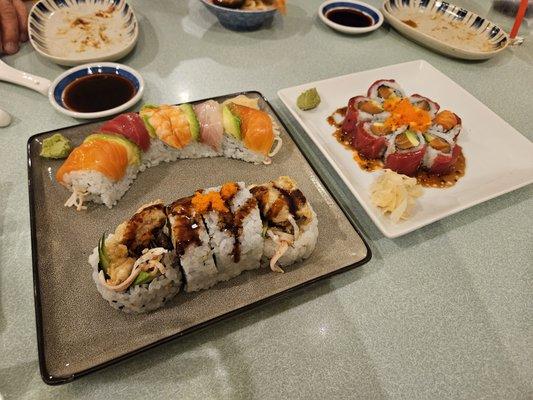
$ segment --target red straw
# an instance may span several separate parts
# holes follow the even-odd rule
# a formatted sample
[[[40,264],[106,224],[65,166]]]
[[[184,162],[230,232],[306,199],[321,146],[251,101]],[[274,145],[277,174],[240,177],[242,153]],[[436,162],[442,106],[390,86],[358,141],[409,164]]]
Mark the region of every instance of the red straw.
[[[521,0],[521,1],[516,17],[515,22],[512,29],[510,34],[510,38],[513,39],[515,38],[519,30],[521,24],[525,15],[528,5],[528,0]]]

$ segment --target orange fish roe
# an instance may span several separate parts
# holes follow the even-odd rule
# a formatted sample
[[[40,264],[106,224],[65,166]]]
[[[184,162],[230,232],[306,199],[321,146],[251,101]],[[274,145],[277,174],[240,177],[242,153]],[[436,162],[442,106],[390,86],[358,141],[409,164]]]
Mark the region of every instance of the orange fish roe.
[[[428,112],[412,105],[406,98],[400,100],[396,98],[391,99],[387,99],[384,103],[384,109],[391,112],[391,116],[385,120],[385,125],[389,127],[393,131],[404,125],[409,125],[409,128],[417,132],[425,132],[431,124],[431,118]]]
[[[227,200],[231,199],[237,192],[238,190],[238,185],[234,182],[228,182],[223,185],[220,191],[220,196],[221,194],[222,199]]]
[[[203,214],[207,212],[212,210],[220,212],[228,212],[229,210],[219,192],[212,192],[206,193],[196,192],[191,201],[194,208],[199,214]]]

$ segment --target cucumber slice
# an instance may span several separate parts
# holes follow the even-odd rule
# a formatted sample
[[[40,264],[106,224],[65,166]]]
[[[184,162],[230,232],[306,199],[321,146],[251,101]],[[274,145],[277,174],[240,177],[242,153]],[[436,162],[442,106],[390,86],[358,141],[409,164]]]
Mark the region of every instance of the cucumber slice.
[[[134,281],[132,285],[138,285],[151,282],[155,277],[155,275],[149,273],[144,271],[141,271]]]
[[[182,104],[178,107],[186,114],[189,124],[189,126],[192,138],[196,141],[199,141],[200,133],[200,126],[198,120],[194,111],[191,105],[189,104]]]
[[[106,234],[104,233],[101,238],[98,245],[99,261],[99,269],[103,270],[106,275],[107,275],[109,268],[110,264],[110,260],[106,250],[105,243]]]

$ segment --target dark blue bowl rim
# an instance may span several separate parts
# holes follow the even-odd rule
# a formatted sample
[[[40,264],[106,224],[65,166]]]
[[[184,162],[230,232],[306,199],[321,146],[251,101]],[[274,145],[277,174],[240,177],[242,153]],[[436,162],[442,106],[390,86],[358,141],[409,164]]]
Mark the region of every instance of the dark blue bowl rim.
[[[333,9],[340,8],[350,8],[355,9],[364,13],[371,17],[375,26],[380,20],[380,15],[374,10],[370,8],[366,5],[360,3],[356,3],[339,1],[338,2],[331,3],[324,6],[321,11],[325,18],[327,12]]]
[[[66,87],[75,80],[85,76],[105,73],[110,74],[115,74],[127,79],[134,85],[135,93],[139,92],[140,86],[140,81],[134,74],[119,67],[103,66],[90,66],[74,71],[61,79],[55,86],[53,90],[53,96],[56,103],[63,108],[66,108],[63,102],[63,94]]]
[[[276,8],[264,10],[248,10],[234,9],[220,6],[213,4],[211,0],[201,0],[205,5],[214,9],[219,10],[230,13],[237,13],[243,15],[267,15],[271,13],[275,13],[277,10]]]

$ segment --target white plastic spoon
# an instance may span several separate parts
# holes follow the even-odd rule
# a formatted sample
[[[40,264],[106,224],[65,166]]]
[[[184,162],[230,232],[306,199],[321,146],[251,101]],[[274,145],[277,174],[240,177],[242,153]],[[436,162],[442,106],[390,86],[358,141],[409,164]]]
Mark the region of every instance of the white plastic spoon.
[[[44,95],[44,96],[48,96],[48,91],[51,83],[48,79],[30,74],[16,69],[11,67],[2,61],[0,59],[0,81],[4,81],[20,85],[34,90]]]
[[[11,118],[10,114],[5,111],[1,109],[0,110],[0,128],[9,126],[11,122],[12,118]]]

